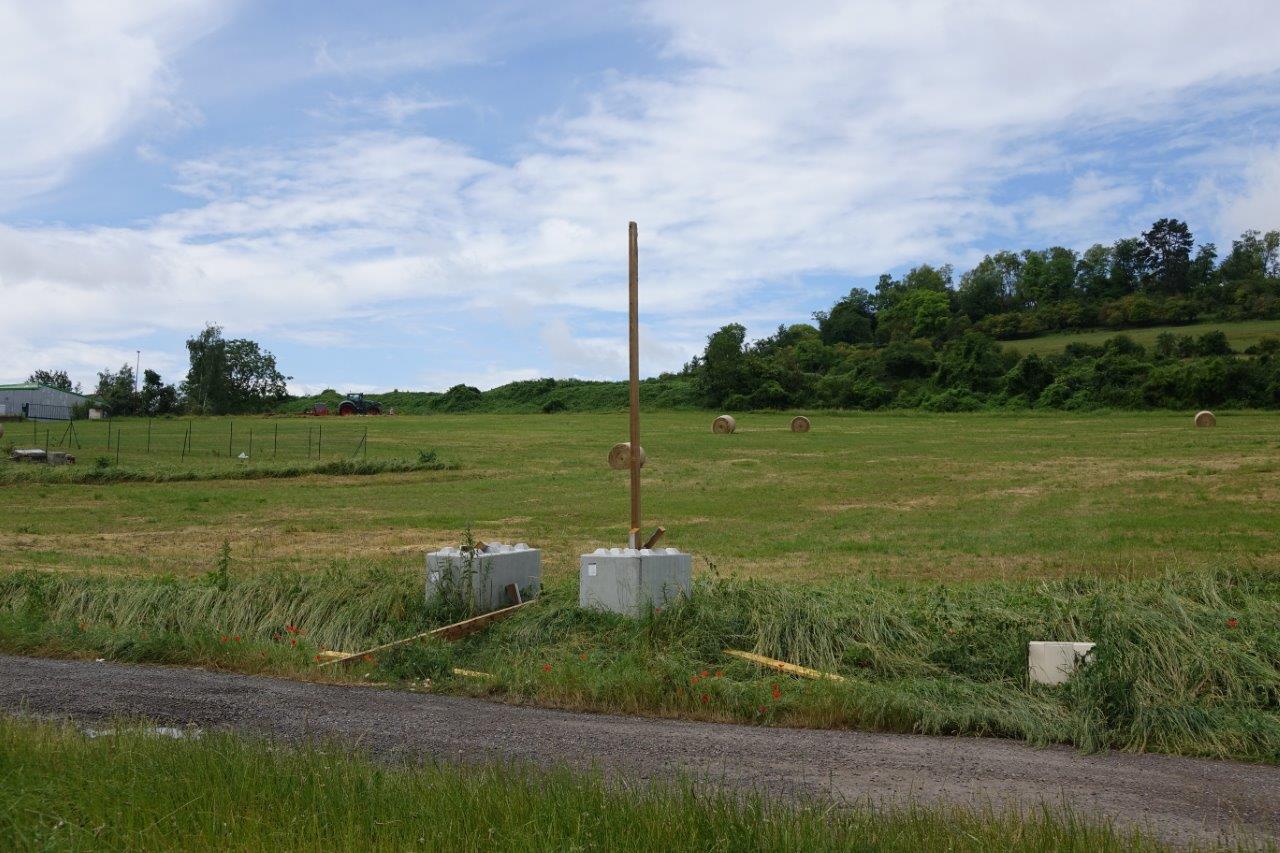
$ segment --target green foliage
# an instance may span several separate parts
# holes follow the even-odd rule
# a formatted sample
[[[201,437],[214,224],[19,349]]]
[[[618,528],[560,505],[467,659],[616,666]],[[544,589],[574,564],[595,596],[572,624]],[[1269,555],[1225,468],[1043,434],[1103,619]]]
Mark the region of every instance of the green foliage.
[[[119,726],[91,737],[69,725],[6,717],[0,719],[0,845],[8,849],[169,849],[210,850],[657,850],[669,851],[744,850],[988,851],[1065,850],[1109,852],[1160,850],[1156,842],[1059,811],[999,812],[918,806],[873,808],[863,804],[786,803],[768,800],[759,794],[724,791],[691,782],[621,782],[598,775],[506,765],[466,767],[453,764],[389,763],[331,745],[286,746],[222,732],[205,732],[199,738],[164,739],[142,728]]]
[[[758,720],[763,706],[770,722],[938,734],[993,735],[1096,749],[1146,750],[1280,763],[1280,632],[1280,578],[1274,571],[1242,570],[1111,580],[1096,578],[930,585],[857,578],[806,586],[701,576],[691,597],[640,622],[579,609],[573,582],[550,583],[540,602],[447,651],[427,644],[377,662],[384,672],[418,680],[457,664],[495,674],[483,689],[514,701],[536,701],[594,709]],[[235,578],[225,593],[198,581],[121,579],[26,572],[0,574],[0,646],[11,651],[88,651],[118,659],[180,662],[248,660],[236,643],[209,645],[208,637],[236,636],[265,649],[290,626],[323,648],[358,649],[421,632],[447,618],[424,608],[419,573],[332,570],[306,575],[280,573]],[[1097,660],[1063,689],[1029,686],[1026,681],[1026,643],[1046,637],[1093,641],[1099,645]],[[842,685],[795,681],[722,656],[725,647],[739,648],[848,676]],[[690,677],[706,670],[723,670],[724,677],[697,679],[698,691],[690,690]],[[310,648],[293,659],[306,667]]]
[[[274,356],[253,341],[245,339],[224,339],[220,326],[210,325],[186,343],[190,361],[187,377],[182,386],[182,392],[191,411],[203,414],[219,414],[260,411],[285,399],[287,377],[278,370]]]
[[[436,451],[420,451],[417,460],[395,458],[377,459],[341,459],[318,462],[292,463],[210,468],[189,468],[170,465],[134,468],[114,465],[112,458],[99,456],[91,469],[76,466],[6,466],[0,469],[0,485],[23,483],[101,484],[133,482],[146,483],[168,483],[190,481],[240,480],[291,478],[313,475],[350,476],[457,469],[457,464],[440,460]]]
[[[392,648],[377,654],[377,669],[382,679],[406,681],[439,680],[450,677],[454,665],[452,647],[447,643],[439,640],[426,639]]]
[[[204,576],[208,584],[222,592],[226,592],[230,587],[231,546],[229,540],[224,539],[219,551],[215,566],[216,567]]]
[[[67,372],[63,370],[35,370],[25,381],[68,392],[79,392],[78,386],[74,385]]]

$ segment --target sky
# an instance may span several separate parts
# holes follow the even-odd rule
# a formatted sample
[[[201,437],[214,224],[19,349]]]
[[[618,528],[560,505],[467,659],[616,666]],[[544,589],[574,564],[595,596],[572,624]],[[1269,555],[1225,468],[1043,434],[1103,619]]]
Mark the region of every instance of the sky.
[[[178,382],[186,371],[185,340],[211,322],[273,351],[293,391],[441,390],[462,381],[483,388],[534,377],[622,378],[626,372],[627,221],[639,222],[643,372],[679,369],[723,323],[743,322],[752,338],[809,317],[849,291],[924,262],[968,268],[989,251],[1061,245],[1077,248],[1136,235],[1163,215],[1188,220],[1198,241],[1226,246],[1245,229],[1280,229],[1280,5],[1272,0],[1047,3],[938,0],[779,3],[670,0],[468,3],[160,0],[0,0],[0,382],[22,380],[35,369],[62,369],[90,388],[99,370],[136,361]]]

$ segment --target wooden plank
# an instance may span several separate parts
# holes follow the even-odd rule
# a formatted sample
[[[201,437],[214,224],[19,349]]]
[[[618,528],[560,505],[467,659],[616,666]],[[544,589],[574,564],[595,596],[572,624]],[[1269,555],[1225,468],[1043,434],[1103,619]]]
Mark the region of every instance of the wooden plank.
[[[641,547],[644,549],[650,549],[662,538],[666,531],[664,527],[659,526],[649,538],[645,541]]]
[[[373,654],[426,638],[437,638],[452,642],[469,635],[495,622],[505,619],[521,608],[536,603],[536,598],[518,604],[405,638],[321,662],[317,666],[325,666],[349,661],[367,654]]]
[[[845,682],[846,678],[837,674],[824,672],[749,652],[732,649],[723,649],[724,654],[754,663],[763,667],[788,674],[795,675],[816,680],[828,680],[838,682]]]
[[[452,673],[456,676],[481,679],[490,679],[495,677],[490,673],[459,668],[452,668]]]

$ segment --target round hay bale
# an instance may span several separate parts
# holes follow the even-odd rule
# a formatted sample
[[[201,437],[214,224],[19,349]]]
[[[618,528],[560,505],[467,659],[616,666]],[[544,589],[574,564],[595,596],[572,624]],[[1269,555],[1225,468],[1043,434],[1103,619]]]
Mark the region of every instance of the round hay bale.
[[[806,433],[810,431],[811,427],[810,420],[804,416],[797,416],[791,420],[790,428],[792,432],[801,433]]]
[[[608,456],[608,465],[615,470],[628,470],[631,465],[631,447],[629,442],[614,444]],[[640,466],[643,467],[646,461],[646,455],[644,449],[640,446],[639,453]]]
[[[1206,410],[1198,412],[1195,416],[1194,421],[1195,427],[1212,427],[1216,426],[1216,417],[1212,412]]]
[[[715,418],[712,425],[712,431],[716,434],[730,434],[736,432],[736,421],[731,415],[722,415]]]

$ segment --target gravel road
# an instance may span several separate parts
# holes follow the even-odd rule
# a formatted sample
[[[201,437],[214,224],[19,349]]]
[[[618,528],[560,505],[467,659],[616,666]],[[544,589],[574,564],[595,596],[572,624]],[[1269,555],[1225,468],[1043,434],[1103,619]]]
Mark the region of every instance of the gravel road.
[[[1112,754],[1083,756],[1068,748],[1033,748],[1014,741],[757,727],[577,713],[506,705],[464,698],[319,684],[191,669],[0,656],[0,711],[93,722],[122,718],[144,718],[159,724],[235,730],[288,739],[338,738],[385,757],[465,761],[513,761],[598,769],[631,780],[690,775],[712,784],[759,790],[781,797],[820,796],[851,802],[940,804],[1027,808],[1065,805],[1082,817],[1108,817],[1122,827],[1140,827],[1172,843],[1280,840],[1280,767],[1151,755]]]

